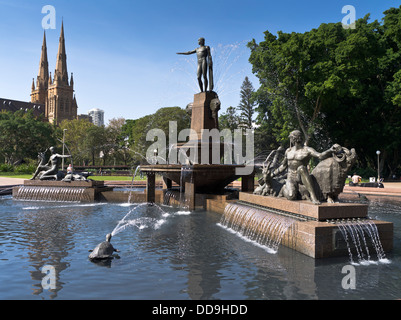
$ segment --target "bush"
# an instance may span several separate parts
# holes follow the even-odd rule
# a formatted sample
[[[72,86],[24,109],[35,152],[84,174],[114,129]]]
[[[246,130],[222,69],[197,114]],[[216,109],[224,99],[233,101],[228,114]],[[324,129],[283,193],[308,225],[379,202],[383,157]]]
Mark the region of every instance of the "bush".
[[[355,170],[351,172],[351,171],[349,172],[351,176],[355,171],[358,175],[359,175],[364,179],[369,179],[369,177],[377,177],[377,171],[374,169],[366,167],[367,168],[359,168],[353,169]]]
[[[15,173],[24,174],[31,174],[35,172],[36,168],[36,166],[27,164],[22,164],[20,165],[15,167],[14,170]]]
[[[0,164],[0,172],[14,172],[14,166],[10,164]]]

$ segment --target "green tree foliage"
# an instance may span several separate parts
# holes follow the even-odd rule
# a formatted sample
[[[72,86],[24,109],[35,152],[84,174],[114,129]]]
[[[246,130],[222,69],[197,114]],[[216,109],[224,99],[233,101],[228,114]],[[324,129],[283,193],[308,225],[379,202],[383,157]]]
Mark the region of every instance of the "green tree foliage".
[[[128,144],[129,134],[126,130],[127,124],[134,120],[126,120],[123,118],[114,118],[109,121],[109,123],[107,127],[108,131],[108,139],[110,143],[111,150],[109,152],[110,156],[113,160],[114,163],[120,163],[126,165],[131,162],[132,158],[129,151]]]
[[[255,106],[256,104],[254,99],[253,94],[255,90],[252,84],[246,76],[242,84],[240,94],[241,99],[239,104],[237,108],[240,113],[239,118],[240,123],[239,123],[242,128],[248,129],[252,129],[253,125],[253,118],[255,111]]]
[[[5,162],[11,164],[17,161],[31,159],[36,159],[39,151],[43,151],[50,146],[56,144],[55,133],[54,127],[40,118],[38,119],[33,115],[32,111],[25,112],[25,111],[20,110],[14,113],[10,112],[0,112],[0,153],[5,160]]]
[[[107,129],[103,126],[99,126],[93,125],[87,129],[85,137],[83,143],[84,148],[89,154],[93,166],[96,166],[96,160],[98,157],[103,158],[103,165],[105,164],[108,156],[109,146],[106,151],[104,147],[108,144],[107,137],[108,137],[107,133]]]
[[[237,113],[236,112],[236,108],[235,108],[231,106],[227,108],[226,112],[222,113],[219,117],[219,130],[228,129],[232,132],[236,129],[237,129],[239,124],[239,117]]]
[[[400,35],[401,19],[401,7],[388,9],[381,24],[377,21],[369,22],[369,15],[356,21],[356,29],[344,29],[341,23],[322,24],[316,29],[303,33],[286,33],[280,32],[275,36],[269,32],[265,31],[265,40],[258,44],[253,40],[248,45],[251,50],[250,61],[261,85],[256,94],[258,106],[257,124],[279,143],[287,143],[288,133],[294,129],[301,129],[305,136],[307,143],[319,148],[327,148],[332,142],[337,142],[347,147],[355,147],[362,165],[375,167],[375,150],[382,150],[382,167],[386,163],[387,174],[391,174],[398,167],[401,140],[397,138],[401,133],[401,39]]]
[[[190,117],[187,112],[179,107],[167,107],[158,109],[154,114],[145,116],[136,120],[135,121],[132,126],[132,131],[129,138],[130,144],[130,148],[134,154],[136,164],[139,163],[145,162],[146,156],[146,151],[153,142],[151,141],[146,141],[147,132],[152,129],[161,129],[166,135],[167,140],[166,144],[168,147],[169,141],[169,121],[177,121],[177,134],[184,129],[190,128]]]
[[[65,143],[68,149],[72,153],[74,165],[85,165],[91,157],[90,151],[87,146],[86,139],[87,133],[89,129],[95,126],[95,125],[86,120],[81,119],[79,120],[66,120],[62,121],[59,127],[61,132],[66,128],[65,135]]]

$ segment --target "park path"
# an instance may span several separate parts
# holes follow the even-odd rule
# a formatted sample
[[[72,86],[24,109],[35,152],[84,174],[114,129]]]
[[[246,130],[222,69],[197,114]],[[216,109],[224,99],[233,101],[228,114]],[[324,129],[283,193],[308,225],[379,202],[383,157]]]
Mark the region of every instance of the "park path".
[[[10,186],[23,184],[23,181],[26,179],[14,178],[4,177],[0,177],[0,186]]]
[[[384,182],[384,188],[379,188],[357,187],[351,187],[347,185],[344,188],[344,193],[354,193],[369,194],[393,196],[401,196],[401,182]],[[0,187],[20,185],[24,184],[23,183],[24,179],[16,178],[4,177],[0,177]],[[131,181],[107,181],[106,185],[111,185],[115,187],[120,186],[124,186],[131,185]],[[145,186],[146,182],[142,181],[138,182],[136,181],[135,186]],[[236,181],[232,183],[233,187],[239,187],[241,182]]]

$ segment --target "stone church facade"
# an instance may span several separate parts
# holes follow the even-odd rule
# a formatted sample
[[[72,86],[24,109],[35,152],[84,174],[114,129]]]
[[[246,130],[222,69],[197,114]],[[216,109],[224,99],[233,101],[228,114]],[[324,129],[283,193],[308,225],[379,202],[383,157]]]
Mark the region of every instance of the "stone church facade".
[[[46,37],[44,33],[41,55],[39,66],[39,72],[35,82],[34,78],[32,82],[31,95],[31,103],[36,104],[44,105],[44,116],[49,122],[58,125],[64,120],[70,120],[77,119],[77,110],[78,108],[74,92],[74,83],[72,72],[70,79],[67,70],[67,58],[65,46],[64,28],[62,22],[56,65],[53,78],[49,69],[47,55]]]

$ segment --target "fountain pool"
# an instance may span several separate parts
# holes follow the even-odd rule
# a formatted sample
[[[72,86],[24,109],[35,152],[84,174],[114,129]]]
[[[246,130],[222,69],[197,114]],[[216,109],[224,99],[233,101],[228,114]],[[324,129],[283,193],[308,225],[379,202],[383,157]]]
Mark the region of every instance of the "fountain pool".
[[[401,200],[370,198],[369,217],[394,222],[394,250],[386,254],[387,262],[365,265],[354,265],[356,278],[356,289],[344,289],[341,282],[346,275],[342,273],[343,266],[351,265],[348,257],[332,258],[317,260],[282,246],[274,253],[243,239],[220,225],[221,216],[212,212],[198,211],[191,212],[166,206],[156,206],[103,203],[78,203],[17,201],[8,196],[0,198],[0,299],[151,299],[319,299],[401,299]],[[113,246],[120,250],[120,259],[113,259],[109,265],[94,264],[88,260],[88,250],[93,248],[104,239],[105,234],[115,231],[112,241]],[[56,288],[48,290],[42,287],[42,280],[45,274],[41,272],[44,265],[54,266],[56,273]],[[123,217],[120,230],[116,229]]]

